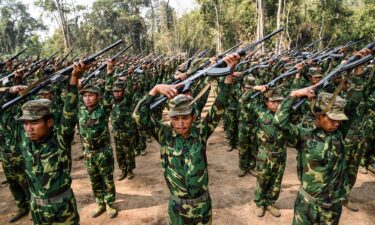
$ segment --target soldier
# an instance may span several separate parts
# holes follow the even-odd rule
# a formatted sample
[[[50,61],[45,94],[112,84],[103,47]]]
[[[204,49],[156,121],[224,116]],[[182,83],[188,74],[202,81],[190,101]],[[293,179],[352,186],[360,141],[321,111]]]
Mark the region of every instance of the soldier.
[[[277,110],[279,105],[284,98],[278,90],[269,90],[265,92],[266,102],[266,108],[262,105],[255,106],[254,104],[250,106],[251,114],[256,117],[257,135],[259,145],[256,165],[257,179],[257,183],[254,197],[254,201],[256,205],[256,215],[259,217],[263,217],[267,209],[273,216],[278,217],[281,215],[278,209],[274,205],[275,201],[278,199],[281,187],[282,178],[284,173],[286,158],[286,142],[281,132],[273,126],[272,122],[274,115]],[[252,89],[259,91],[264,91],[268,88],[265,86],[256,86]]]
[[[30,190],[27,182],[23,154],[19,144],[20,142],[20,137],[19,135],[22,131],[21,121],[14,120],[19,117],[20,112],[16,107],[12,107],[2,112],[0,116],[0,127],[1,131],[0,136],[1,143],[0,150],[0,156],[5,177],[9,185],[10,192],[13,196],[18,209],[15,215],[12,216],[9,220],[10,223],[15,222],[24,216],[29,212]],[[6,92],[1,99],[5,103],[8,99],[10,94]],[[10,81],[7,85],[11,85]]]
[[[342,210],[342,205],[346,200],[349,190],[348,177],[343,138],[349,127],[349,123],[341,122],[349,119],[343,111],[353,113],[356,107],[357,97],[355,93],[361,92],[361,86],[364,84],[360,77],[361,73],[356,69],[353,81],[355,87],[352,89],[353,93],[348,101],[338,96],[328,93],[320,93],[318,97],[315,106],[321,111],[316,113],[314,128],[305,128],[301,126],[297,126],[290,123],[291,115],[293,111],[292,106],[297,98],[306,96],[310,98],[314,96],[313,86],[306,88],[293,91],[290,94],[283,102],[273,121],[276,127],[283,131],[289,141],[296,143],[302,161],[301,182],[302,184],[295,203],[293,224],[338,224]]]
[[[251,114],[249,108],[250,104],[256,104],[255,98],[252,103],[250,98],[254,93],[253,89],[252,89],[255,85],[255,78],[250,75],[244,78],[244,93],[241,97],[240,102],[239,132],[238,136],[239,158],[239,171],[238,176],[241,177],[245,176],[247,172],[248,172],[254,176],[256,176],[255,168],[256,164],[257,149],[257,145],[255,127],[255,122],[254,118]]]
[[[136,168],[135,161],[135,152],[133,148],[137,144],[135,135],[137,131],[135,122],[132,117],[131,98],[131,93],[125,93],[124,83],[118,81],[113,84],[112,90],[114,102],[113,107],[111,113],[111,120],[114,133],[114,138],[116,150],[116,157],[121,173],[117,180],[122,180],[127,177],[131,180],[134,176],[133,170]]]
[[[225,83],[222,87],[213,105],[205,119],[194,123],[195,118],[192,104],[192,97],[185,95],[179,95],[176,89],[179,85],[157,85],[139,102],[133,115],[137,123],[151,132],[153,136],[161,145],[161,157],[164,174],[170,193],[169,207],[168,211],[170,223],[176,225],[181,224],[211,224],[212,220],[211,199],[208,190],[208,177],[206,153],[206,148],[207,140],[218,124],[223,114],[229,92],[230,85],[233,81],[232,74],[225,78]],[[164,95],[171,99],[169,103],[170,110],[171,126],[167,126],[160,121],[155,120],[151,115],[150,104],[155,98],[157,94]],[[233,68],[238,61],[239,55],[232,55],[224,59],[229,67]]]
[[[22,115],[19,119],[23,121],[24,132],[18,134],[22,139],[21,143],[29,187],[31,194],[31,214],[35,224],[79,224],[79,215],[77,210],[76,201],[71,186],[71,164],[70,160],[71,148],[71,144],[74,137],[74,130],[77,120],[76,116],[77,108],[77,90],[78,78],[84,69],[85,65],[81,64],[75,64],[68,88],[68,92],[65,101],[61,123],[57,132],[52,129],[54,122],[50,109],[51,101],[44,99],[28,101],[22,107]],[[17,94],[22,88],[16,86],[9,91]]]
[[[110,135],[108,125],[111,108],[111,104],[108,101],[111,90],[107,86],[103,98],[103,103],[100,102],[100,87],[92,84],[88,84],[79,91],[82,94],[83,104],[79,109],[78,115],[79,121],[79,128],[82,145],[84,153],[85,162],[89,176],[90,181],[98,207],[92,212],[92,218],[96,218],[106,211],[111,219],[117,216],[117,211],[113,206],[116,194],[113,176],[114,166],[114,161],[111,144],[110,143]],[[113,73],[112,68],[107,67],[107,75],[109,76]]]

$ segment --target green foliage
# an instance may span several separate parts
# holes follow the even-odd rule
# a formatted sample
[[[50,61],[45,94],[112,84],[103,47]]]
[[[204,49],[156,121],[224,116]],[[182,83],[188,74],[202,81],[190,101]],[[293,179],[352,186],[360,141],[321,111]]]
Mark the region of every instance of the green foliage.
[[[40,22],[32,17],[27,10],[26,6],[22,3],[18,1],[5,0],[0,2],[0,51],[1,53],[10,55],[23,48],[27,46],[36,46],[38,42],[35,38],[35,32],[45,28]],[[39,51],[34,48],[30,48],[27,52],[29,54],[35,54]]]
[[[160,54],[174,54],[180,52],[186,52],[190,55],[200,49],[212,48],[212,55],[218,51],[222,51],[241,41],[248,42],[254,40],[257,28],[257,11],[256,0],[196,0],[200,7],[183,15],[178,15],[167,0],[96,0],[90,8],[77,4],[73,0],[69,2],[58,0],[38,0],[34,3],[52,18],[58,18],[58,12],[62,13],[66,23],[64,30],[59,28],[54,31],[51,37],[40,39],[35,32],[44,28],[42,24],[30,16],[25,5],[16,1],[5,0],[0,2],[0,38],[1,52],[12,53],[27,45],[30,53],[36,54],[43,48],[42,55],[49,55],[57,51],[61,52],[66,51],[67,44],[83,55],[93,52],[110,44],[119,39],[124,39],[127,43],[134,42],[133,53],[156,51]],[[322,44],[332,46],[363,38],[369,41],[374,40],[375,26],[375,2],[371,0],[283,0],[281,23],[288,30],[283,33],[282,48],[301,47],[321,37],[326,37]],[[270,32],[276,28],[276,21],[278,10],[278,0],[264,0],[265,4],[264,19],[264,34]]]

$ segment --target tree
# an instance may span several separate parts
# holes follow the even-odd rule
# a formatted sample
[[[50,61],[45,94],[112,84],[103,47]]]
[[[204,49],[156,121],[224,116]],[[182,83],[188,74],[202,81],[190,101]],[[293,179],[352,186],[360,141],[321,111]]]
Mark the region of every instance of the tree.
[[[5,0],[1,2],[0,9],[1,13],[0,18],[0,46],[2,53],[11,54],[27,45],[31,39],[35,39],[35,32],[46,28],[37,20],[31,16],[27,10],[26,5],[17,1]],[[28,49],[28,53],[35,54],[35,49]]]
[[[50,17],[54,18],[55,20],[58,24],[60,30],[63,37],[65,51],[67,51],[70,47],[70,39],[69,28],[67,20],[67,17],[70,12],[71,9],[67,3],[66,0],[36,0],[35,5],[41,8],[50,15]]]

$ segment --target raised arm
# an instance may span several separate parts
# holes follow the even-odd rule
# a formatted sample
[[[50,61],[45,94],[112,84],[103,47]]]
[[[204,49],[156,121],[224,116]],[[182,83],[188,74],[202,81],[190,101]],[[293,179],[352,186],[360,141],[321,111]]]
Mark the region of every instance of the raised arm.
[[[64,103],[63,112],[60,126],[58,131],[60,136],[63,137],[59,141],[65,142],[61,144],[69,146],[74,136],[74,130],[77,122],[78,100],[78,90],[77,88],[78,84],[78,80],[81,75],[86,68],[83,62],[73,64],[74,68],[68,85],[67,92]]]
[[[161,84],[155,86],[149,93],[149,94],[143,97],[138,103],[133,113],[133,117],[138,125],[142,126],[146,130],[151,132],[154,138],[160,143],[165,131],[169,130],[167,126],[160,121],[153,118],[151,112],[150,105],[154,100],[156,95],[159,94],[167,96],[168,98],[172,98],[179,93],[176,89],[177,85],[169,85]]]

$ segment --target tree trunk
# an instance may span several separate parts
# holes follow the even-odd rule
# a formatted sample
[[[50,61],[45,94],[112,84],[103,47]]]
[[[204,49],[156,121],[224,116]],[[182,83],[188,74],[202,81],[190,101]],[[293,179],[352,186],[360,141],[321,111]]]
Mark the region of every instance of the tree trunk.
[[[257,24],[257,39],[263,38],[264,34],[264,7],[265,9],[264,1],[262,0],[257,0],[257,13],[258,17]],[[262,44],[262,50],[261,50],[263,53],[263,46]]]
[[[60,29],[62,33],[64,42],[64,48],[67,52],[70,47],[69,31],[64,8],[63,3],[62,4],[61,0],[56,0],[56,3],[58,15],[58,19],[60,22]]]
[[[216,41],[217,45],[216,48],[216,52],[219,53],[222,51],[221,32],[221,28],[219,20],[219,11],[218,6],[216,3],[214,4],[215,14],[216,19],[215,17],[216,32],[217,30]],[[219,1],[218,4],[220,4]]]
[[[319,33],[319,39],[322,39],[323,37],[324,29],[325,17],[326,11],[324,10],[323,9],[321,21],[321,25]],[[323,47],[323,42],[320,42],[319,45],[319,49],[322,49]],[[326,6],[326,1],[324,0],[323,3],[323,7],[325,10]]]
[[[278,30],[281,26],[282,10],[282,1],[284,0],[279,0],[278,3],[277,21],[277,28]],[[281,33],[277,38],[276,43],[275,50],[275,54],[279,54],[280,52],[280,48],[282,37]]]

